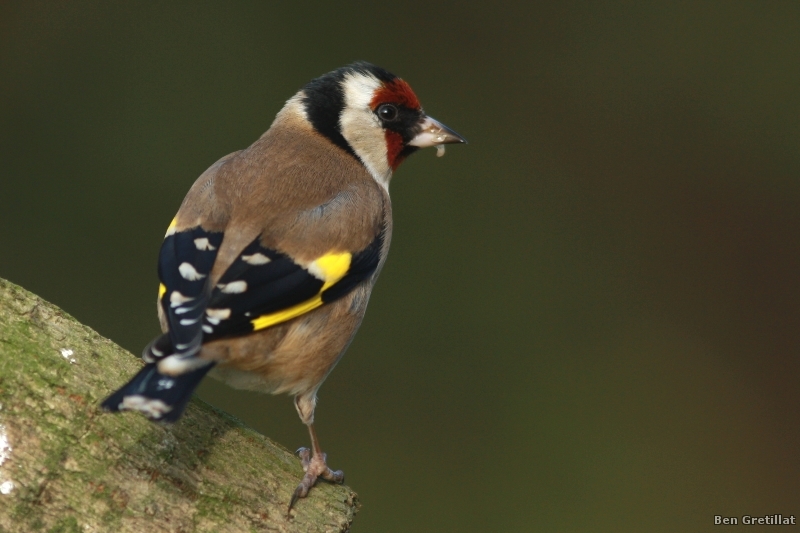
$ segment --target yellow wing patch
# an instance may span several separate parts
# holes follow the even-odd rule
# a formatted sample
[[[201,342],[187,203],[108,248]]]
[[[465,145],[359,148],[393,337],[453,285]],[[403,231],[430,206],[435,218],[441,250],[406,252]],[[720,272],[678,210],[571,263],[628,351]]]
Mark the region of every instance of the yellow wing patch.
[[[167,290],[166,286],[162,283],[159,284],[158,293],[158,300],[160,301],[164,295],[167,291]]]
[[[346,275],[350,267],[352,256],[348,251],[343,253],[328,253],[309,264],[307,269],[311,274],[324,282],[318,294],[306,301],[278,312],[262,315],[251,321],[254,330],[260,330],[289,320],[297,317],[323,305],[322,292],[332,286]]]
[[[168,227],[165,236],[165,238],[175,233],[176,231],[177,221],[177,217],[175,217],[171,222]]]
[[[262,329],[290,320],[308,312],[322,305],[322,299],[320,294],[313,298],[302,303],[289,308],[285,310],[261,316],[251,321],[254,331]]]
[[[317,259],[308,266],[308,269],[311,274],[325,282],[321,290],[325,290],[340,280],[347,272],[350,266],[352,255],[347,252],[342,253],[329,253]]]

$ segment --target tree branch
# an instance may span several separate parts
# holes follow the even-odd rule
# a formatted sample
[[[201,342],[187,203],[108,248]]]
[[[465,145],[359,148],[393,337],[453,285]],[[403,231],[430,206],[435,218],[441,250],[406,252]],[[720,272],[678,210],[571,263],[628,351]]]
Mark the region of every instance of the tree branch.
[[[141,361],[46,301],[0,278],[0,532],[58,531],[63,532],[246,532],[257,531],[298,532],[347,532],[358,508],[357,496],[350,488],[321,482],[287,517],[286,510],[293,491],[303,474],[298,460],[290,452],[231,417],[194,398],[180,423],[170,426],[155,424],[132,412],[119,415],[103,414],[97,403],[138,370]]]

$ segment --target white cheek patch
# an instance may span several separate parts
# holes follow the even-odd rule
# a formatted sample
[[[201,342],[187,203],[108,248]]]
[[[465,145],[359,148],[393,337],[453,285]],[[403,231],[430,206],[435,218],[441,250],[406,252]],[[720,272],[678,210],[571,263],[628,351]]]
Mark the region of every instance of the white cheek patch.
[[[356,72],[352,72],[346,76],[342,82],[345,96],[345,102],[346,106],[360,109],[369,109],[372,98],[376,90],[382,86],[381,82],[376,78],[370,75]]]
[[[370,104],[374,94],[382,85],[379,80],[369,75],[361,73],[351,73],[346,76],[342,82],[345,102],[344,108],[340,116],[340,128],[343,136],[373,176],[384,188],[388,188],[388,183],[391,176],[391,168],[388,161],[385,133],[379,120],[370,107]]]

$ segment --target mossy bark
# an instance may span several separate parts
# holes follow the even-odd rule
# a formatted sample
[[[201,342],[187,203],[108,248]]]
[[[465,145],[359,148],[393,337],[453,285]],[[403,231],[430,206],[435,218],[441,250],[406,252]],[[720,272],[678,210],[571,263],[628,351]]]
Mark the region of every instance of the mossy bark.
[[[171,426],[155,424],[134,413],[106,414],[98,409],[98,402],[133,375],[141,364],[140,360],[49,303],[0,278],[0,532],[243,532],[270,531],[335,532],[348,530],[358,506],[356,494],[347,487],[322,482],[287,516],[287,504],[303,473],[297,458],[285,449],[210,406],[194,398],[181,421]]]

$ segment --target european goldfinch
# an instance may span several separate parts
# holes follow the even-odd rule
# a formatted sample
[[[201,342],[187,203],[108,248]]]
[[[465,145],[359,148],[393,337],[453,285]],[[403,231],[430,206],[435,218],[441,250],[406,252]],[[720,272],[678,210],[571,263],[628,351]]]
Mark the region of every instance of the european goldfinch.
[[[392,210],[388,191],[391,174],[406,157],[420,148],[434,146],[442,152],[444,144],[466,142],[460,135],[425,114],[409,84],[383,69],[362,61],[314,79],[284,104],[268,131],[249,147],[221,158],[197,179],[168,228],[159,256],[158,314],[164,334],[152,341],[142,354],[146,364],[138,374],[101,404],[107,411],[138,410],[152,420],[174,422],[180,417],[197,385],[209,371],[235,388],[293,395],[298,414],[310,431],[311,449],[298,449],[305,473],[288,506],[305,497],[318,478],[342,483],[344,473],[328,468],[313,426],[317,390],[349,345],[362,320],[374,284],[386,258],[392,233]]]

